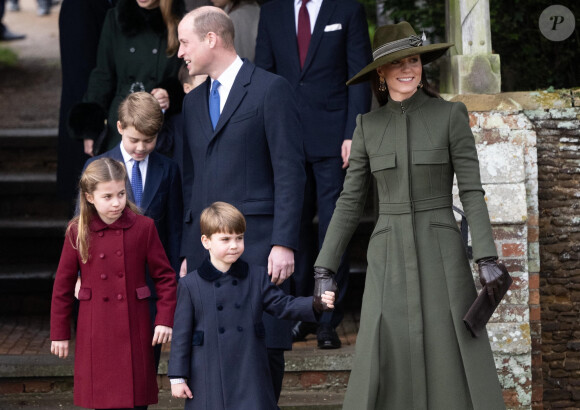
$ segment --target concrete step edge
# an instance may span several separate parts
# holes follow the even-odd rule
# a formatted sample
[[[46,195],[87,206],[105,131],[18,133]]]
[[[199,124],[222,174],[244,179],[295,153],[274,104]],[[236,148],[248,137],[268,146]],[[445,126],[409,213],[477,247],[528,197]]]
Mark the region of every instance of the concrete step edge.
[[[66,229],[68,221],[67,219],[44,218],[42,219],[13,218],[9,219],[2,218],[0,221],[0,230],[19,229],[25,230],[32,229]]]
[[[58,137],[58,128],[10,128],[8,129],[0,129],[0,139],[9,138],[54,138]]]
[[[56,183],[57,179],[56,173],[52,172],[26,172],[14,173],[0,172],[0,183],[5,184],[37,183]]]

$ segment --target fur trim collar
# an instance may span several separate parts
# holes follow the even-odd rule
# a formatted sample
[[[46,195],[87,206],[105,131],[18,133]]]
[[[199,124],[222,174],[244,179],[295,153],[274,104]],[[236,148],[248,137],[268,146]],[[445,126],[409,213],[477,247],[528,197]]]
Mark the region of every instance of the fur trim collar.
[[[197,270],[199,276],[205,280],[212,282],[220,278],[224,274],[213,266],[208,258],[203,261],[201,266]],[[235,277],[239,279],[244,279],[247,277],[249,268],[248,264],[244,260],[238,259],[225,274]]]

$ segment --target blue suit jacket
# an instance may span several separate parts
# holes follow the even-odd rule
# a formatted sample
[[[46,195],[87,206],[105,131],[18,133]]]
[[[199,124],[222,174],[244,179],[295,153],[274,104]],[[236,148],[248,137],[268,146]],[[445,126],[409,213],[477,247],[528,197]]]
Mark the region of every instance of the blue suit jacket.
[[[290,82],[296,96],[303,128],[306,155],[310,157],[340,156],[340,150],[344,139],[351,139],[355,128],[356,115],[370,111],[371,94],[369,84],[365,83],[347,87],[345,82],[357,73],[371,61],[371,50],[367,22],[362,5],[354,0],[323,0],[319,14],[317,18],[303,69],[300,68],[297,42],[294,4],[293,0],[274,0],[262,5],[257,40],[255,62],[258,66],[282,76]]]
[[[189,272],[195,270],[207,256],[207,251],[201,246],[199,220],[201,211],[215,201],[225,201],[235,206],[245,215],[247,224],[244,259],[253,265],[267,266],[267,258],[273,245],[280,245],[294,249],[298,249],[300,219],[304,192],[305,177],[302,133],[293,93],[287,81],[282,78],[255,67],[252,63],[245,60],[234,82],[214,132],[211,125],[208,106],[210,79],[190,92],[184,100],[183,169],[185,208],[182,253],[187,259]],[[280,332],[267,332],[267,347],[278,348],[288,348],[292,345],[284,330]]]
[[[178,275],[180,264],[180,251],[182,232],[183,201],[180,172],[176,163],[172,160],[154,151],[149,156],[147,173],[141,207],[145,215],[153,219],[162,243],[172,267]],[[112,149],[87,161],[85,167],[97,158],[108,157],[124,163],[119,144]],[[127,178],[127,190],[128,198],[133,200],[133,195],[129,180]]]

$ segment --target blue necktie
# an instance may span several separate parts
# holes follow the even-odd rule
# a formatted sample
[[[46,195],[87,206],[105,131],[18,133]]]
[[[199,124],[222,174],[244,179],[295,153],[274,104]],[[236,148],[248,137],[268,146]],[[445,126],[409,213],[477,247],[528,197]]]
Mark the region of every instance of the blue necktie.
[[[209,111],[212,124],[214,131],[219,120],[220,112],[220,98],[218,88],[221,84],[216,80],[214,80],[210,93],[209,102]]]
[[[132,177],[131,184],[134,198],[136,206],[141,206],[142,194],[143,189],[141,172],[139,167],[140,161],[134,161],[132,172]]]

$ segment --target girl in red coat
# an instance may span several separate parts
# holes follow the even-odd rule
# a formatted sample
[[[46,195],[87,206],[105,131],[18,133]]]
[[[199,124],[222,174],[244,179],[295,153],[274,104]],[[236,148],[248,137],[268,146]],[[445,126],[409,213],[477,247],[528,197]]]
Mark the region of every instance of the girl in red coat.
[[[69,223],[53,289],[51,313],[51,352],[62,358],[67,357],[71,335],[70,327],[75,285],[80,270],[83,283],[78,294],[79,312],[76,337],[74,383],[74,404],[82,407],[102,409],[139,408],[145,409],[147,405],[157,403],[158,392],[152,346],[171,341],[176,295],[175,274],[168,261],[155,228],[153,220],[138,214],[138,208],[126,198],[126,173],[124,164],[108,158],[102,158],[91,163],[82,175],[79,185],[80,214]],[[151,295],[145,279],[146,266],[155,284],[158,299],[154,335],[151,331],[148,300]]]

